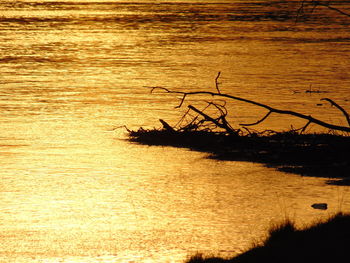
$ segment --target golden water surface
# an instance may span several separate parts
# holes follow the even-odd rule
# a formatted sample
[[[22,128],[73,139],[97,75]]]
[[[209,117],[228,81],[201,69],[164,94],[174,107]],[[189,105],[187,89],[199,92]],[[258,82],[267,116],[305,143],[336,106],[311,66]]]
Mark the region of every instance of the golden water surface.
[[[292,109],[343,125],[345,121],[339,111],[320,101],[321,97],[331,97],[346,109],[350,109],[349,74],[349,21],[324,9],[317,9],[318,14],[305,21],[295,23],[295,4],[252,3],[240,1],[223,4],[209,3],[158,3],[78,2],[0,1],[0,168],[0,262],[181,262],[196,252],[225,255],[234,255],[247,249],[252,242],[262,239],[271,223],[280,221],[287,216],[293,219],[301,226],[340,210],[349,212],[350,196],[348,188],[329,185],[326,178],[316,178],[283,173],[259,164],[244,162],[229,162],[207,159],[205,154],[185,149],[137,145],[126,141],[126,131],[115,127],[125,125],[130,128],[159,127],[159,117],[174,125],[182,113],[174,108],[178,103],[175,96],[160,94],[150,95],[145,86],[162,86],[178,90],[215,90],[214,79],[221,70],[220,88],[225,92],[285,109]],[[229,108],[233,123],[254,121],[265,114],[262,110],[234,102]],[[304,124],[287,116],[274,116],[259,128],[283,129]],[[317,202],[326,202],[330,206],[328,211],[314,210],[310,205]],[[321,92],[309,93],[310,88]]]

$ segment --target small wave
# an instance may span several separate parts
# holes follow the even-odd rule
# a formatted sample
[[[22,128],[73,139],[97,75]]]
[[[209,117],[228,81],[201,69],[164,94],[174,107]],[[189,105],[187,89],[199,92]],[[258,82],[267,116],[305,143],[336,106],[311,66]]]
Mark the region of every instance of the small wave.
[[[72,59],[71,58],[61,57],[51,57],[33,56],[6,56],[0,58],[0,64],[13,63],[17,64],[18,63],[24,64],[25,63],[60,63],[72,61]]]
[[[266,39],[264,40],[271,41],[283,42],[302,43],[339,43],[350,42],[350,37],[341,37],[319,38],[313,36],[313,37],[306,38],[308,37],[275,37]]]

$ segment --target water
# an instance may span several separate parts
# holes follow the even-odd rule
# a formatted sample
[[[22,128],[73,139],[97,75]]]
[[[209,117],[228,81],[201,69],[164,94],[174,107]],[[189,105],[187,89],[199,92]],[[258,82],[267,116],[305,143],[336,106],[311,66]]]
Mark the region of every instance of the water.
[[[148,2],[80,2],[0,1],[0,106],[1,110],[0,163],[1,167],[0,202],[0,257],[2,262],[180,262],[197,252],[225,255],[233,255],[246,249],[252,242],[263,238],[271,222],[277,222],[288,216],[301,226],[340,210],[349,211],[349,188],[324,184],[327,179],[304,177],[278,172],[258,164],[239,162],[224,162],[207,159],[205,154],[182,149],[141,146],[127,142],[124,130],[115,128],[124,124],[130,128],[159,126],[159,117],[174,125],[185,109],[173,110],[178,102],[175,96],[149,93],[145,86],[162,86],[177,90],[215,90],[214,78],[221,70],[220,85],[221,91],[286,109],[291,109],[344,125],[345,121],[340,112],[319,101],[322,97],[332,98],[346,109],[350,109],[349,72],[349,19],[324,8],[318,8],[308,20],[295,23],[296,3],[252,2],[216,3],[180,2],[152,4]],[[229,108],[234,124],[256,120],[265,113],[248,105],[233,103]],[[304,124],[292,118],[275,116],[258,128],[286,128]],[[314,202],[328,202],[330,209],[326,211],[313,210],[310,206]],[[312,88],[323,93],[304,93]]]

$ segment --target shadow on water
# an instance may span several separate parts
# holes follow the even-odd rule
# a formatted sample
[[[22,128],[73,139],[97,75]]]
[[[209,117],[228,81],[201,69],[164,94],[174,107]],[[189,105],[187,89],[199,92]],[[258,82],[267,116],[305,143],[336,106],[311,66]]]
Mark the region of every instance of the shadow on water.
[[[285,172],[297,174],[305,176],[324,177],[332,178],[327,183],[335,185],[350,185],[350,161],[349,157],[350,151],[350,137],[328,134],[299,134],[292,132],[284,132],[261,136],[253,134],[243,136],[239,135],[227,135],[223,133],[216,133],[203,131],[193,132],[174,132],[154,129],[150,130],[139,129],[138,131],[129,131],[129,140],[140,144],[170,146],[188,148],[194,150],[209,153],[208,158],[220,160],[235,161],[244,161],[260,163],[272,168]]]

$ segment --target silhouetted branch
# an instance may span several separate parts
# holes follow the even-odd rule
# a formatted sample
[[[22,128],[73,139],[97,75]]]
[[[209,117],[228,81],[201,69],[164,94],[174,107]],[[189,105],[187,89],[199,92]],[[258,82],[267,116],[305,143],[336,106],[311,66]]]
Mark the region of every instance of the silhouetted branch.
[[[335,102],[332,100],[328,98],[323,98],[320,100],[323,100],[327,101],[333,106],[334,106],[342,112],[346,119],[349,126],[350,126],[350,117],[346,110],[343,108]]]
[[[168,123],[161,119],[158,120],[162,123],[163,127],[166,131],[173,132],[175,131]]]
[[[210,105],[214,106],[220,113],[222,118],[223,117],[226,117],[228,113],[226,108],[225,105],[220,105],[216,103],[207,101],[209,107]]]
[[[310,121],[308,121],[305,126],[301,128],[300,133],[303,133],[306,129],[312,122]]]
[[[269,111],[265,116],[256,122],[249,124],[239,124],[242,126],[253,126],[258,124],[264,121],[272,112],[273,111]]]
[[[311,123],[314,123],[320,126],[333,130],[341,131],[346,132],[350,132],[350,127],[343,126],[331,124],[315,118],[309,115],[302,114],[294,111],[278,109],[265,104],[250,100],[239,97],[226,94],[210,92],[208,91],[185,92],[177,91],[173,91],[166,88],[160,87],[153,87],[150,92],[152,92],[158,89],[167,92],[167,93],[178,94],[182,95],[179,105],[175,107],[178,108],[182,106],[187,96],[196,95],[209,95],[213,97],[222,97],[235,100],[240,101],[260,107],[268,110],[270,112],[266,115],[270,115],[273,113],[285,115],[290,115],[302,119],[306,120]],[[256,122],[256,124],[260,123],[269,116],[265,116],[262,120]]]
[[[213,123],[219,127],[225,129],[228,133],[232,134],[235,133],[231,128],[226,125],[224,124],[226,123],[220,123],[218,120],[211,117],[203,112],[199,110],[195,107],[191,105],[189,105],[188,108],[199,114],[205,118],[205,120],[209,121]]]
[[[174,108],[180,108],[182,105],[185,99],[188,94],[188,93],[181,92],[175,91],[170,91],[169,89],[162,87],[151,87],[151,93],[153,93],[153,91],[158,89],[163,90],[169,93],[180,94],[183,96],[179,105]]]

